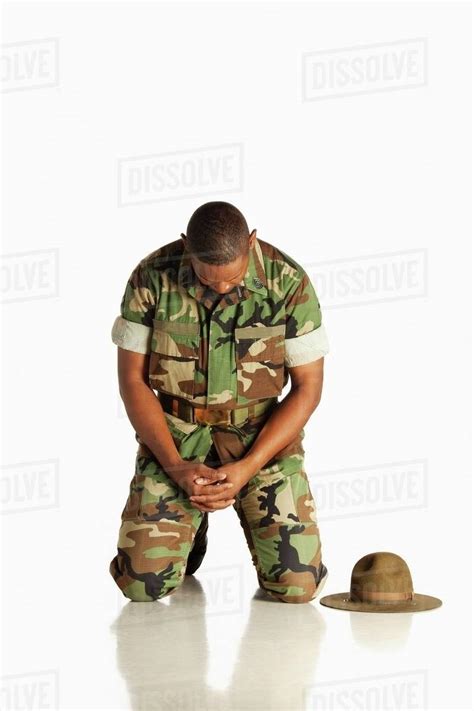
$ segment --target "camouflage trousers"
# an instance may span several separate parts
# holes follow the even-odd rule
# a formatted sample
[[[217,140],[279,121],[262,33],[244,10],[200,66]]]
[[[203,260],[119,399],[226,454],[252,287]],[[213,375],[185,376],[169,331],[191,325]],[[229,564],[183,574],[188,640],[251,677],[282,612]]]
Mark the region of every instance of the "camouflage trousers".
[[[233,507],[239,518],[257,575],[258,584],[270,596],[282,602],[296,603],[312,601],[320,592],[328,574],[321,558],[321,545],[315,506],[304,467],[303,429],[298,438],[279,452],[247,482],[236,496]],[[184,580],[187,561],[198,529],[205,514],[192,506],[187,495],[165,472],[151,452],[141,445],[136,454],[135,473],[129,487],[129,494],[122,513],[116,554],[110,563],[109,571],[124,596],[134,601],[152,601],[173,593]],[[189,423],[165,412],[170,432],[183,459],[203,462],[210,466],[216,466],[240,459],[250,447],[264,423],[255,421],[238,427],[234,425],[221,426]],[[213,453],[218,455],[218,462],[213,457]]]

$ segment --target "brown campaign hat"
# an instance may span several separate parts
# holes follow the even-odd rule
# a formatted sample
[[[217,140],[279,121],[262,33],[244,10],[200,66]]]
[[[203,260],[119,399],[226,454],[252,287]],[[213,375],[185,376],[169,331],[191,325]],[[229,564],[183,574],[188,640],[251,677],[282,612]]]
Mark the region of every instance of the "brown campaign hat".
[[[399,555],[389,552],[376,552],[363,556],[353,567],[349,592],[328,595],[320,599],[321,604],[329,607],[351,611],[374,612],[412,612],[429,610],[441,606],[443,601],[435,597],[414,592],[411,574],[407,564]]]

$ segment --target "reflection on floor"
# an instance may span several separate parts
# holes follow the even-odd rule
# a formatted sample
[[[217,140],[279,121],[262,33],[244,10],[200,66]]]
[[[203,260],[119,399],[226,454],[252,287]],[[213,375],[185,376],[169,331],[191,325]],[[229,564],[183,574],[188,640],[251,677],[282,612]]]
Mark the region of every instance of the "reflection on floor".
[[[117,637],[117,661],[119,671],[126,681],[132,709],[302,709],[304,691],[310,687],[314,680],[321,642],[325,634],[326,625],[319,609],[313,604],[291,605],[272,600],[262,591],[258,590],[250,602],[247,618],[243,624],[241,615],[219,611],[219,603],[210,606],[203,586],[197,578],[186,578],[181,589],[164,601],[150,604],[126,603],[112,627]]]

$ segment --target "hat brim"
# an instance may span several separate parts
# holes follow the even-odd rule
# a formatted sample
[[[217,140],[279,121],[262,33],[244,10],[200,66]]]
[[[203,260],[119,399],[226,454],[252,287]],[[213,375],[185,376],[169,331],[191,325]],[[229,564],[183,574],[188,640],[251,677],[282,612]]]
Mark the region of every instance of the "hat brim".
[[[436,608],[442,606],[442,601],[436,597],[415,593],[414,599],[387,603],[361,602],[350,600],[350,593],[346,592],[324,596],[319,601],[322,605],[340,610],[367,612],[374,613],[379,612],[384,613],[407,612],[413,612],[424,611]]]

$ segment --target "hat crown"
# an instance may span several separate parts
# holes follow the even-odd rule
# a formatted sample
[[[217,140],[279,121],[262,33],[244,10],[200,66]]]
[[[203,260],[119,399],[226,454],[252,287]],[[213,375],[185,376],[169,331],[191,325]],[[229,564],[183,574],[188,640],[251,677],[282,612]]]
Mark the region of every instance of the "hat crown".
[[[366,555],[358,560],[352,571],[350,592],[352,600],[386,602],[394,602],[402,598],[409,599],[413,596],[413,584],[411,574],[407,564],[400,556],[390,552],[376,552]]]

